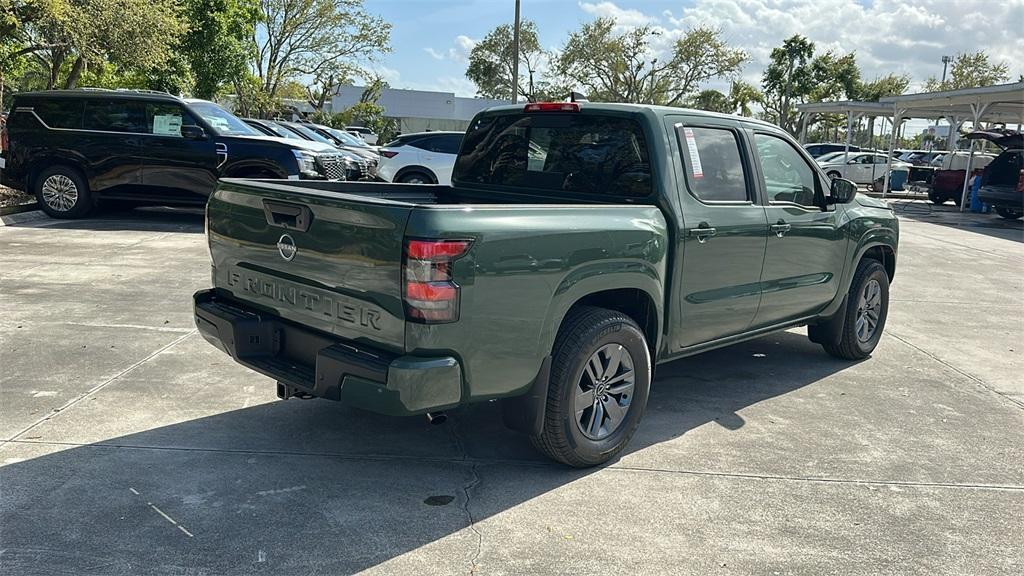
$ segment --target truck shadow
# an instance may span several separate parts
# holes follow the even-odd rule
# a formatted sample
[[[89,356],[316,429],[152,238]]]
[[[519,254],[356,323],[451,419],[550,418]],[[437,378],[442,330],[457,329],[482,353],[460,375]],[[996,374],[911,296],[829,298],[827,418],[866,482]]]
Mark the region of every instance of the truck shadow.
[[[204,234],[204,208],[159,207],[131,208],[101,207],[86,218],[75,220],[65,220],[51,219],[35,220],[8,225],[18,227],[44,227],[54,229],[110,231],[171,232]]]
[[[424,420],[389,418],[358,412],[327,401],[287,401],[235,410],[10,463],[0,469],[0,525],[4,526],[2,561],[5,573],[26,575],[60,573],[112,575],[162,573],[263,574],[350,573],[370,568],[447,537],[468,545],[476,539],[467,526],[564,487],[596,471],[573,470],[548,462],[533,452],[526,439],[503,428],[497,403],[475,405],[455,413],[445,426],[429,426]],[[659,446],[703,426],[719,426],[734,432],[744,428],[743,410],[817,382],[852,365],[828,358],[802,334],[785,332],[659,367],[646,416],[624,459],[652,454],[661,459]],[[663,467],[679,466],[668,452]],[[33,449],[29,443],[18,443],[19,450]],[[759,451],[756,437],[747,447]]]

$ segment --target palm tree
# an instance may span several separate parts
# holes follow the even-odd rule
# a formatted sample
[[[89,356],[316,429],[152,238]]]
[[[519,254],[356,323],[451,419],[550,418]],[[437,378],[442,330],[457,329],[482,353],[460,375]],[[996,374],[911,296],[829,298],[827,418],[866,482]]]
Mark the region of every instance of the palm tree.
[[[752,116],[750,104],[762,101],[762,93],[753,85],[742,80],[734,80],[731,84],[728,98],[732,110],[744,116]]]

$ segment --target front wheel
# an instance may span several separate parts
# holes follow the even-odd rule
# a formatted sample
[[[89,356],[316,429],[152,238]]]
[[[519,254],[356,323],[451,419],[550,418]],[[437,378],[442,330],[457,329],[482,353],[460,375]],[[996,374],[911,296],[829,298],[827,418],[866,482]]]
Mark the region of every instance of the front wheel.
[[[555,342],[543,428],[540,435],[531,437],[532,444],[551,459],[579,468],[594,466],[610,460],[626,446],[636,429],[646,407],[652,370],[652,361],[644,334],[634,321],[622,313],[597,307],[578,307],[569,312]]]
[[[1000,217],[1011,220],[1020,219],[1024,214],[1021,210],[1017,210],[1000,206],[996,206],[995,210]]]
[[[51,217],[67,219],[84,217],[92,208],[92,201],[87,182],[77,170],[63,165],[56,165],[43,170],[34,180],[36,197],[43,211]]]
[[[864,259],[859,263],[847,299],[848,303],[840,338],[837,344],[827,343],[823,344],[824,349],[831,355],[848,360],[858,360],[868,357],[875,348],[880,340],[886,322],[889,296],[889,280],[884,266],[875,259]]]
[[[429,184],[433,183],[432,178],[421,172],[408,172],[399,179],[399,183],[416,184]]]

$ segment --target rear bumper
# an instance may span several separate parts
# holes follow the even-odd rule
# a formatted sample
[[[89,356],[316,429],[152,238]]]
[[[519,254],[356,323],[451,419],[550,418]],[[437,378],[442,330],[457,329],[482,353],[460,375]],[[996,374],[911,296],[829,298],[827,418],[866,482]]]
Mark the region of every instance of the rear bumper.
[[[255,309],[212,290],[203,290],[194,294],[194,314],[197,327],[205,339],[243,365],[277,380],[285,398],[297,391],[342,402],[362,409],[389,415],[411,415],[451,408],[460,403],[462,394],[462,371],[458,361],[451,357],[417,357],[393,354],[358,343],[327,335]]]
[[[1024,193],[1017,191],[1011,186],[995,186],[987,185],[979,187],[978,196],[982,202],[993,205],[1008,208],[1019,208],[1024,207]]]

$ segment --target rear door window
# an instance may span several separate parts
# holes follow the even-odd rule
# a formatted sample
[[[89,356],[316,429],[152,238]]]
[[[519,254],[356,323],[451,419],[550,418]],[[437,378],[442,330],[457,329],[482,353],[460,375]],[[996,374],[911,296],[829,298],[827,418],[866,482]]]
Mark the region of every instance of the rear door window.
[[[724,128],[676,126],[677,134],[686,174],[687,183],[692,194],[700,200],[706,202],[745,202],[751,199],[744,168],[744,163],[740,153],[740,143],[734,131]]]
[[[186,125],[196,125],[195,120],[178,105],[165,103],[146,103],[146,132],[150,134],[164,136],[181,137],[181,126]]]
[[[143,104],[139,102],[121,99],[112,99],[110,100],[86,100],[85,105],[83,127],[88,130],[129,133],[145,133],[145,128]]]
[[[82,125],[83,101],[77,98],[71,99],[56,98],[52,99],[41,99],[32,104],[33,111],[46,125],[52,128],[71,129],[80,129]]]
[[[464,136],[463,152],[456,161],[453,178],[457,182],[608,197],[642,197],[651,194],[651,171],[646,141],[640,126],[636,121],[627,118],[570,113],[537,113],[485,116],[477,119]]]

